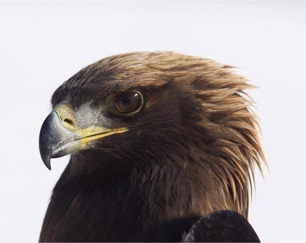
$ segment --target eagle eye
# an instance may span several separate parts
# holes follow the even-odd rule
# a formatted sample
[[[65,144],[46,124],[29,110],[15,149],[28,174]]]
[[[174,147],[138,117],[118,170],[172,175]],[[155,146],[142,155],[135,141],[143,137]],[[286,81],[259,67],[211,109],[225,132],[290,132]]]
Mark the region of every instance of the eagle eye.
[[[141,109],[144,102],[143,97],[140,92],[125,92],[115,96],[111,105],[112,109],[115,113],[125,115],[129,115],[133,114],[137,112]]]

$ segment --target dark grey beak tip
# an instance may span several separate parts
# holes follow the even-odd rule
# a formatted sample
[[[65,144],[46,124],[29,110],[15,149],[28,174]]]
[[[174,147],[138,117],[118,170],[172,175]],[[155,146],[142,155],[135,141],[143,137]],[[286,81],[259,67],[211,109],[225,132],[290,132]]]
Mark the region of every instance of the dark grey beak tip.
[[[55,116],[56,116],[55,112],[51,112],[51,113],[45,120],[41,128],[39,136],[39,147],[41,158],[46,167],[50,170],[51,170],[51,165],[50,161],[52,153],[57,143],[57,140],[52,130],[53,130],[52,122]]]
[[[41,139],[41,135],[40,137],[40,141],[39,146],[41,158],[45,166],[50,170],[51,170],[50,155],[52,152],[53,151],[45,147],[41,141],[42,140],[44,139]]]
[[[43,161],[46,167],[50,170],[51,170],[51,167],[50,158],[46,159],[48,160]]]

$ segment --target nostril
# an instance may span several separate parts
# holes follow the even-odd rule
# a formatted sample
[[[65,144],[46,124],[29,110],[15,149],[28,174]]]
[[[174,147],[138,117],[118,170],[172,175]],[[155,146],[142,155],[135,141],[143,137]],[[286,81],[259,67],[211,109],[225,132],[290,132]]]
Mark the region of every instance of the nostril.
[[[63,122],[66,126],[75,128],[76,126],[75,120],[74,122],[73,120],[69,118],[65,118],[64,120],[63,118]]]

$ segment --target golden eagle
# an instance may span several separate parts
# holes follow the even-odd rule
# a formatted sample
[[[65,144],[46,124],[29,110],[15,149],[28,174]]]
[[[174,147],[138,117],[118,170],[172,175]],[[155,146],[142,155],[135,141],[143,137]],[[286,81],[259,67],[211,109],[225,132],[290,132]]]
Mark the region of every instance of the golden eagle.
[[[40,134],[40,151],[43,162],[51,170],[50,159],[71,154],[70,161],[55,187],[46,213],[41,232],[40,241],[136,241],[140,240],[157,241],[206,241],[234,241],[259,240],[246,219],[248,215],[249,197],[254,177],[254,170],[257,165],[261,171],[261,163],[264,159],[258,136],[258,119],[250,109],[252,101],[244,91],[252,86],[242,77],[233,73],[230,66],[220,64],[211,60],[169,52],[138,52],[111,56],[85,67],[60,86],[53,94],[52,101],[53,110],[43,123]]]

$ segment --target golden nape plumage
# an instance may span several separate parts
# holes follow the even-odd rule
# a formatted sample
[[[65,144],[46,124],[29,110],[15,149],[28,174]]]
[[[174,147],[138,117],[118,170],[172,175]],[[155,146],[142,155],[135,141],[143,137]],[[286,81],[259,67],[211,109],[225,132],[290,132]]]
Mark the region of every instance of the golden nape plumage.
[[[192,215],[205,215],[218,210],[231,210],[248,217],[249,194],[254,178],[254,172],[256,165],[261,172],[261,161],[265,161],[259,140],[257,116],[251,111],[252,101],[246,94],[245,90],[252,87],[245,79],[232,71],[232,67],[217,63],[211,60],[168,52],[140,52],[112,56],[101,60],[81,70],[56,90],[52,98],[53,111],[43,125],[40,136],[40,146],[42,157],[46,165],[50,168],[50,158],[71,154],[70,162],[55,188],[44,222],[40,241],[100,241],[123,240],[127,241],[142,239],[139,235],[154,230],[160,225],[171,220]],[[51,123],[56,132],[50,129]]]

